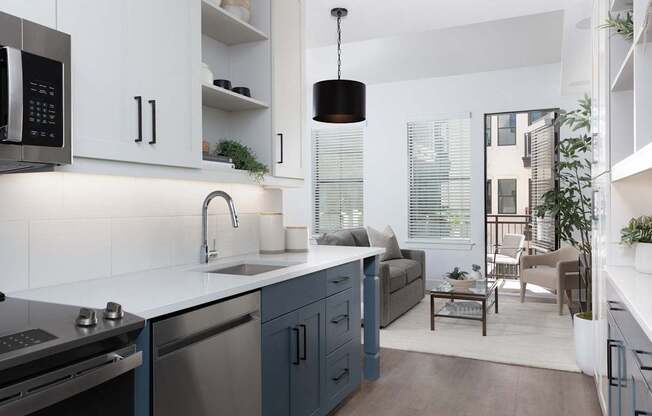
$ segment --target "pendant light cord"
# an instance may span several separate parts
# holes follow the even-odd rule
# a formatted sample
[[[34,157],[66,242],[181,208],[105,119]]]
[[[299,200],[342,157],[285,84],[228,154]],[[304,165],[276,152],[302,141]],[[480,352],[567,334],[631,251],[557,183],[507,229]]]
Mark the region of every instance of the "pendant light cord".
[[[342,79],[341,78],[341,13],[338,13],[337,20],[337,34],[338,38],[337,38],[338,60],[338,80]]]

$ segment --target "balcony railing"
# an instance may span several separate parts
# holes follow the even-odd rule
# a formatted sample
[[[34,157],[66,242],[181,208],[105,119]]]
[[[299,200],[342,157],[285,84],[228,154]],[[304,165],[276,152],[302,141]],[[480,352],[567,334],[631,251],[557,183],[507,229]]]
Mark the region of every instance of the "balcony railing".
[[[487,215],[486,220],[487,251],[491,253],[495,249],[496,244],[500,245],[502,244],[503,236],[507,234],[521,234],[525,235],[526,253],[528,252],[529,243],[531,239],[531,215],[499,215]]]

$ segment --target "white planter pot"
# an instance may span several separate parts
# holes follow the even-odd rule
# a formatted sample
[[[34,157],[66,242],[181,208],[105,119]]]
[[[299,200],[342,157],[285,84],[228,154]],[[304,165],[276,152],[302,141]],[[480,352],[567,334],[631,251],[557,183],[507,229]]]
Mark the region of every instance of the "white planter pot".
[[[594,375],[594,347],[594,335],[595,321],[580,318],[576,313],[573,318],[575,349],[576,363],[583,373],[590,376]]]
[[[652,274],[652,243],[636,243],[635,262],[635,268],[638,272],[648,274]]]

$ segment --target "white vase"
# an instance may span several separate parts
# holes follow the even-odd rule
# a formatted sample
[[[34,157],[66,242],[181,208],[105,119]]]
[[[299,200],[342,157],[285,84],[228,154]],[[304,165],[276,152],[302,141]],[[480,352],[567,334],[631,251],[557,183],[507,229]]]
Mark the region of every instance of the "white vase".
[[[583,373],[593,377],[595,364],[594,359],[594,334],[595,322],[594,320],[584,319],[575,314],[573,318],[575,350],[576,363]]]
[[[259,231],[260,241],[259,252],[262,254],[279,254],[285,252],[285,229],[283,223],[283,215],[280,213],[260,213],[259,218]]]
[[[652,274],[652,243],[640,243],[640,242],[636,244],[635,257],[635,268],[638,272],[646,274]]]
[[[479,271],[471,271],[469,274],[469,278],[472,280],[482,280],[482,273]]]
[[[308,252],[308,243],[309,239],[308,226],[288,226],[285,230],[285,250],[288,252]]]
[[[204,63],[202,63],[202,81],[204,85],[213,85],[213,73],[210,68],[208,64]]]

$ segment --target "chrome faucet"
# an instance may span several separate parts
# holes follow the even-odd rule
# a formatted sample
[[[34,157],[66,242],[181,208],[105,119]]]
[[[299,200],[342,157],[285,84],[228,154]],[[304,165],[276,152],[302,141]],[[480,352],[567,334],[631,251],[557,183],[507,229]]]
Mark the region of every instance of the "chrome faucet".
[[[239,228],[239,221],[237,212],[232,197],[224,191],[217,190],[210,193],[204,200],[202,208],[202,232],[201,261],[203,263],[207,263],[211,259],[217,257],[218,253],[215,249],[209,250],[208,245],[207,236],[208,206],[215,197],[221,197],[226,201],[229,208],[232,224],[234,228]]]

